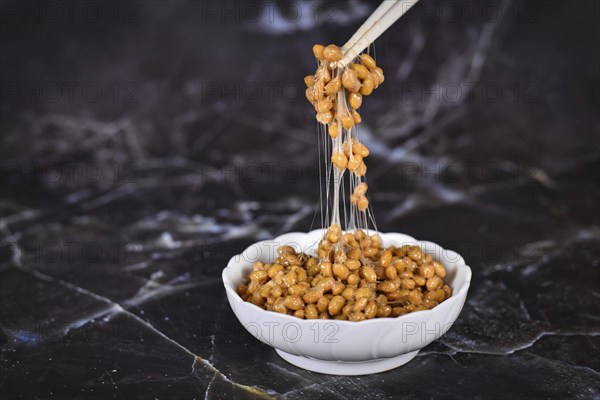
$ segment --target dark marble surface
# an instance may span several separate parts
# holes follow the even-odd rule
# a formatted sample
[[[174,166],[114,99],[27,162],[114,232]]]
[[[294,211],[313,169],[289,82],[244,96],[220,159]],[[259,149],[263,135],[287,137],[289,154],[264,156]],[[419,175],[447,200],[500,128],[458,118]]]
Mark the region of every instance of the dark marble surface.
[[[379,230],[403,232],[461,252],[474,272],[466,305],[452,329],[403,368],[371,376],[345,377],[314,374],[288,365],[269,347],[252,338],[236,320],[225,299],[220,274],[228,259],[254,241],[289,232],[320,227],[316,123],[302,93],[302,77],[314,68],[309,49],[314,42],[344,42],[375,5],[367,2],[282,4],[250,2],[116,2],[68,3],[2,2],[1,9],[1,217],[0,396],[4,399],[172,399],[281,397],[291,399],[462,398],[600,398],[600,305],[598,2],[485,2],[424,0],[376,42],[376,58],[386,71],[387,81],[365,102],[361,132],[371,150],[368,177]]]

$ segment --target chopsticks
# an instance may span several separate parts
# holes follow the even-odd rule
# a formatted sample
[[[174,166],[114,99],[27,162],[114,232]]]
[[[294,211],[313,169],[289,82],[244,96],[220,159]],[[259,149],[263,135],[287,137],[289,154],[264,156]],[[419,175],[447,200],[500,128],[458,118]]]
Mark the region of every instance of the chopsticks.
[[[341,48],[343,56],[341,60],[337,62],[338,67],[343,67],[349,63],[373,42],[395,22],[411,8],[419,0],[384,0],[380,5],[360,27],[345,45]]]

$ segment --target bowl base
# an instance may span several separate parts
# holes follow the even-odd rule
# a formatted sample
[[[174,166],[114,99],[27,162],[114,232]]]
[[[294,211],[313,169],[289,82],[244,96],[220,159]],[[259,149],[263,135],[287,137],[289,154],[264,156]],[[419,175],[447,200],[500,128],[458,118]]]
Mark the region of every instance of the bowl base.
[[[389,358],[384,358],[367,361],[354,362],[334,361],[328,361],[307,357],[294,355],[275,349],[279,356],[288,362],[296,366],[307,370],[324,374],[337,375],[363,375],[384,372],[402,366],[410,361],[418,354],[419,350],[403,354]]]

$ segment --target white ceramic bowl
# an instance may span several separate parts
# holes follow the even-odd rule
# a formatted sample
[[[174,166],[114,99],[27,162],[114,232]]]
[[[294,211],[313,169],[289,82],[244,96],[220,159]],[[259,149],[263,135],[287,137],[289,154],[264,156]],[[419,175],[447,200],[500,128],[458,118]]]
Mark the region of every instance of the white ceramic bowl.
[[[454,289],[452,296],[431,310],[418,311],[394,318],[378,318],[357,322],[334,320],[306,320],[287,315],[264,310],[253,304],[242,300],[236,290],[237,286],[245,281],[254,261],[274,262],[277,248],[282,245],[290,245],[298,251],[314,254],[319,241],[323,235],[324,230],[315,230],[308,233],[288,233],[271,240],[254,243],[241,253],[233,257],[223,271],[222,276],[228,300],[233,311],[244,327],[257,339],[275,348],[278,354],[287,361],[302,368],[321,373],[341,375],[360,375],[381,372],[401,366],[414,358],[420,349],[442,336],[451,326],[458,316],[465,302],[471,278],[471,270],[460,255],[431,242],[417,240],[401,233],[380,233],[384,246],[412,244],[417,244],[435,260],[442,262],[447,270],[446,282]]]

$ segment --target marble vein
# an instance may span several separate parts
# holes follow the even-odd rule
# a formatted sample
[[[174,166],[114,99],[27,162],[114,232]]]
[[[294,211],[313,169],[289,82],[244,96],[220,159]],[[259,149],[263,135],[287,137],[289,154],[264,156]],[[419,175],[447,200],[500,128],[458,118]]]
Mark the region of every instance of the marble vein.
[[[161,338],[182,350],[186,353],[194,357],[194,361],[192,367],[192,372],[196,371],[198,364],[202,364],[206,366],[216,374],[218,374],[229,383],[246,391],[253,394],[258,395],[264,398],[270,399],[273,397],[258,387],[244,385],[233,381],[215,367],[205,359],[193,353],[192,351],[154,327],[153,325],[141,318],[136,314],[128,310],[119,304],[106,297],[102,296],[76,285],[35,270],[26,268],[22,269],[40,279],[49,282],[54,283],[109,305],[111,309],[117,312],[125,314],[134,319],[139,323],[161,337]]]

